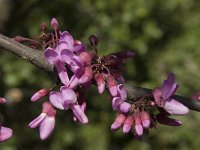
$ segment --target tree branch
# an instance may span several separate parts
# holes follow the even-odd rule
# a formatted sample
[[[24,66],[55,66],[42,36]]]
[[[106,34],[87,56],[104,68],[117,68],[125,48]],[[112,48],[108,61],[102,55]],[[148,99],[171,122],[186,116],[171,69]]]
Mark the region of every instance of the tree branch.
[[[32,49],[13,40],[5,36],[0,34],[0,47],[3,51],[4,50],[8,51],[21,58],[46,71],[53,71],[53,66],[48,63],[45,58],[44,55],[43,51]],[[143,97],[148,95],[148,96],[152,97],[151,91],[153,90],[149,89],[138,87],[128,84],[125,85],[125,86],[127,90],[128,96],[129,99],[136,100]],[[189,98],[177,95],[175,95],[174,98],[192,110],[199,111],[200,113],[200,101],[196,100],[193,100]]]
[[[43,51],[32,49],[20,43],[16,42],[16,41],[5,36],[0,34],[0,48],[2,48],[2,49],[10,52],[16,55],[17,56],[21,57],[21,58],[26,60],[27,61],[40,68],[47,71],[53,71],[53,66],[48,63],[44,57],[44,55]]]

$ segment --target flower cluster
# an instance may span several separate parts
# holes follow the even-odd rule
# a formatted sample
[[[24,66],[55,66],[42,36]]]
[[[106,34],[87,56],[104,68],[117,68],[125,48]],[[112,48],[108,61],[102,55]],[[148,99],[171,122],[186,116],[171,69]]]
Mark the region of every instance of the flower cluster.
[[[127,97],[126,91],[123,85],[124,79],[122,75],[123,69],[122,65],[125,60],[134,56],[133,52],[124,52],[115,53],[105,56],[98,56],[97,49],[98,39],[96,35],[92,35],[88,38],[94,50],[88,51],[87,46],[80,41],[73,38],[69,32],[65,31],[63,32],[59,30],[59,26],[57,21],[54,17],[51,22],[51,26],[54,32],[50,34],[44,33],[45,29],[44,25],[41,27],[43,34],[47,35],[51,35],[51,39],[47,36],[43,40],[43,47],[45,47],[45,51],[44,54],[47,61],[54,66],[59,80],[56,86],[52,88],[48,89],[42,89],[37,92],[32,96],[31,100],[36,101],[44,96],[49,95],[49,99],[50,103],[46,101],[43,105],[43,109],[41,115],[32,121],[29,125],[30,128],[40,127],[40,138],[44,140],[49,137],[55,125],[55,116],[56,112],[55,108],[62,110],[68,110],[70,109],[73,113],[73,120],[78,121],[83,124],[88,123],[88,118],[85,112],[86,110],[86,99],[83,90],[86,88],[90,87],[91,84],[96,84],[100,95],[105,91],[106,84],[112,98],[112,102],[113,110],[124,112],[128,111],[131,105],[125,101]]]
[[[179,85],[176,83],[174,74],[170,73],[161,87],[154,88],[150,94],[136,99],[127,98],[127,92],[124,86],[125,80],[122,74],[124,70],[123,64],[125,60],[134,56],[134,53],[126,51],[122,51],[117,53],[113,53],[105,56],[99,56],[98,53],[97,46],[99,41],[96,35],[92,35],[89,37],[89,41],[93,49],[89,51],[86,45],[79,40],[75,40],[69,32],[59,30],[59,25],[56,19],[54,17],[51,22],[51,27],[53,31],[49,33],[46,33],[46,26],[43,22],[41,29],[40,42],[18,36],[14,39],[22,43],[28,41],[30,47],[37,48],[41,47],[45,49],[44,55],[47,61],[54,66],[55,72],[58,78],[56,85],[48,89],[41,89],[32,96],[31,100],[36,101],[45,96],[49,95],[49,102],[44,102],[42,113],[29,124],[29,128],[34,128],[39,127],[40,137],[43,141],[50,136],[55,126],[55,122],[56,108],[62,110],[71,110],[73,114],[73,120],[84,124],[88,123],[88,118],[86,114],[86,100],[84,90],[90,87],[91,83],[97,86],[99,94],[102,94],[107,88],[112,102],[112,109],[118,113],[114,122],[111,126],[112,131],[122,128],[124,133],[129,133],[132,129],[136,138],[141,138],[143,134],[148,132],[151,128],[157,128],[158,123],[173,126],[178,126],[182,124],[181,121],[170,118],[171,115],[184,115],[188,113],[189,109],[175,99],[174,95]],[[200,99],[199,93],[193,96],[194,99]]]
[[[11,138],[13,133],[12,129],[11,129],[7,127],[5,127],[0,124],[0,142],[6,141],[7,140]],[[2,98],[0,98],[0,104],[2,104],[6,103],[6,99]]]
[[[114,122],[111,127],[112,130],[116,130],[122,127],[123,128],[123,132],[126,133],[130,132],[134,125],[135,137],[140,138],[143,134],[145,130],[146,134],[150,128],[157,128],[157,122],[163,124],[173,126],[177,126],[181,125],[181,121],[170,118],[168,117],[171,115],[184,115],[188,113],[189,109],[185,106],[173,98],[173,96],[178,88],[178,84],[175,82],[175,78],[174,74],[170,73],[167,78],[163,83],[162,87],[158,87],[153,89],[152,94],[152,99],[148,98],[142,98],[139,100],[131,102],[130,106],[128,106],[129,110],[121,111],[117,116]]]

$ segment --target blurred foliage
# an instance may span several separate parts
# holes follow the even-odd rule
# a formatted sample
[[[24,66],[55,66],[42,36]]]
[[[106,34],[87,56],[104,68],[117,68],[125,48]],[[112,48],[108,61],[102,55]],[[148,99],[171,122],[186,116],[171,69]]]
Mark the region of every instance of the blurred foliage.
[[[69,31],[76,39],[80,39],[86,43],[89,43],[87,39],[90,35],[95,33],[100,37],[100,42],[98,48],[101,55],[122,50],[133,50],[136,54],[134,59],[127,62],[124,74],[128,82],[150,88],[161,85],[161,81],[165,78],[167,73],[171,71],[175,73],[180,84],[179,94],[189,96],[200,89],[200,82],[199,78],[200,71],[199,67],[200,63],[200,1],[196,0],[122,0],[56,0],[52,1],[44,0],[29,0],[25,1],[21,0],[0,0],[0,29],[1,33],[11,37],[18,35],[35,38],[39,33],[39,29],[41,22],[45,21],[49,24],[51,18],[56,17],[59,21],[61,29]],[[33,92],[45,87],[49,87],[55,82],[55,78],[52,74],[45,72],[7,52],[1,50],[0,61],[0,94],[9,100],[8,105],[0,107],[1,113],[4,117],[4,124],[14,129],[15,133],[12,139],[0,145],[0,150],[61,150],[65,149],[98,150],[155,150],[159,149],[166,150],[187,150],[191,149],[195,150],[199,150],[200,144],[200,133],[199,135],[200,118],[198,113],[192,112],[187,117],[176,117],[183,121],[183,126],[176,128],[159,125],[158,130],[152,130],[149,135],[144,137],[142,141],[135,140],[132,134],[124,135],[122,131],[110,132],[110,126],[115,117],[115,113],[111,111],[111,105],[108,100],[108,95],[97,96],[97,90],[94,88],[88,92],[88,108],[87,113],[90,119],[89,125],[81,125],[73,122],[71,112],[58,111],[55,131],[51,137],[46,141],[40,141],[38,131],[27,128],[28,123],[41,112],[41,102],[31,103],[30,98]]]

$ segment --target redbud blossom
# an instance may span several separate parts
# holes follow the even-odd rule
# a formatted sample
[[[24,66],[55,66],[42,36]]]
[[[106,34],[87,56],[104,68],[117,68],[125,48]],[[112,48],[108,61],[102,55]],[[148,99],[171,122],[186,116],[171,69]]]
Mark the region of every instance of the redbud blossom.
[[[35,128],[39,126],[40,136],[41,139],[44,140],[48,138],[51,134],[52,133],[55,126],[55,119],[56,111],[53,106],[49,102],[45,102],[44,104],[43,102],[43,109],[41,114],[31,122],[29,123],[29,127],[31,128]]]
[[[172,98],[171,98],[174,94],[176,91],[178,87],[178,85],[175,81],[175,77],[174,74],[170,73],[168,76],[167,80],[164,80],[162,87],[163,88],[155,88],[153,91],[153,96],[155,100],[156,105],[163,108],[166,111],[170,114],[174,114],[181,115],[187,114],[189,111],[189,109],[181,103]]]

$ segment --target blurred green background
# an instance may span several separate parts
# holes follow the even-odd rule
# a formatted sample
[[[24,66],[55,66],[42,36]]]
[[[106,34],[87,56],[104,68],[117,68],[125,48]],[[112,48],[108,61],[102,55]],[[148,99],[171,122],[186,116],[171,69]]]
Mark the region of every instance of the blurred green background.
[[[75,39],[79,39],[88,44],[88,36],[95,33],[100,37],[100,42],[98,46],[99,51],[102,55],[122,50],[131,50],[136,53],[136,57],[126,63],[124,75],[128,82],[141,86],[151,88],[161,85],[162,80],[165,78],[167,73],[171,71],[176,74],[177,80],[180,85],[178,93],[182,95],[189,96],[200,89],[200,57],[200,0],[194,0],[117,0],[56,0],[52,1],[46,0],[0,0],[0,33],[10,37],[18,35],[34,38],[40,33],[40,24],[44,21],[49,24],[52,17],[56,17],[60,24],[61,30],[67,30],[73,35]],[[29,122],[41,112],[41,107],[42,101],[34,103],[30,102],[30,98],[34,92],[44,87],[49,87],[55,82],[55,78],[52,74],[45,72],[9,53],[2,50],[0,52],[0,96],[8,98],[8,102],[5,106],[0,106],[0,112],[4,119],[3,124],[14,129],[14,134],[13,138],[6,142],[0,144],[0,150],[90,150],[186,150],[200,150],[200,120],[199,113],[191,111],[186,117],[175,117],[183,121],[182,127],[171,127],[160,125],[158,129],[153,130],[140,141],[135,139],[132,133],[126,135],[120,130],[116,132],[111,132],[110,127],[115,118],[115,113],[111,110],[111,106],[106,93],[101,96],[97,95],[97,90],[94,88],[87,92],[87,97],[88,105],[87,114],[90,120],[88,125],[82,125],[77,123],[73,123],[71,112],[58,111],[56,119],[56,127],[52,136],[47,141],[40,141],[37,128],[34,130],[27,127]]]

